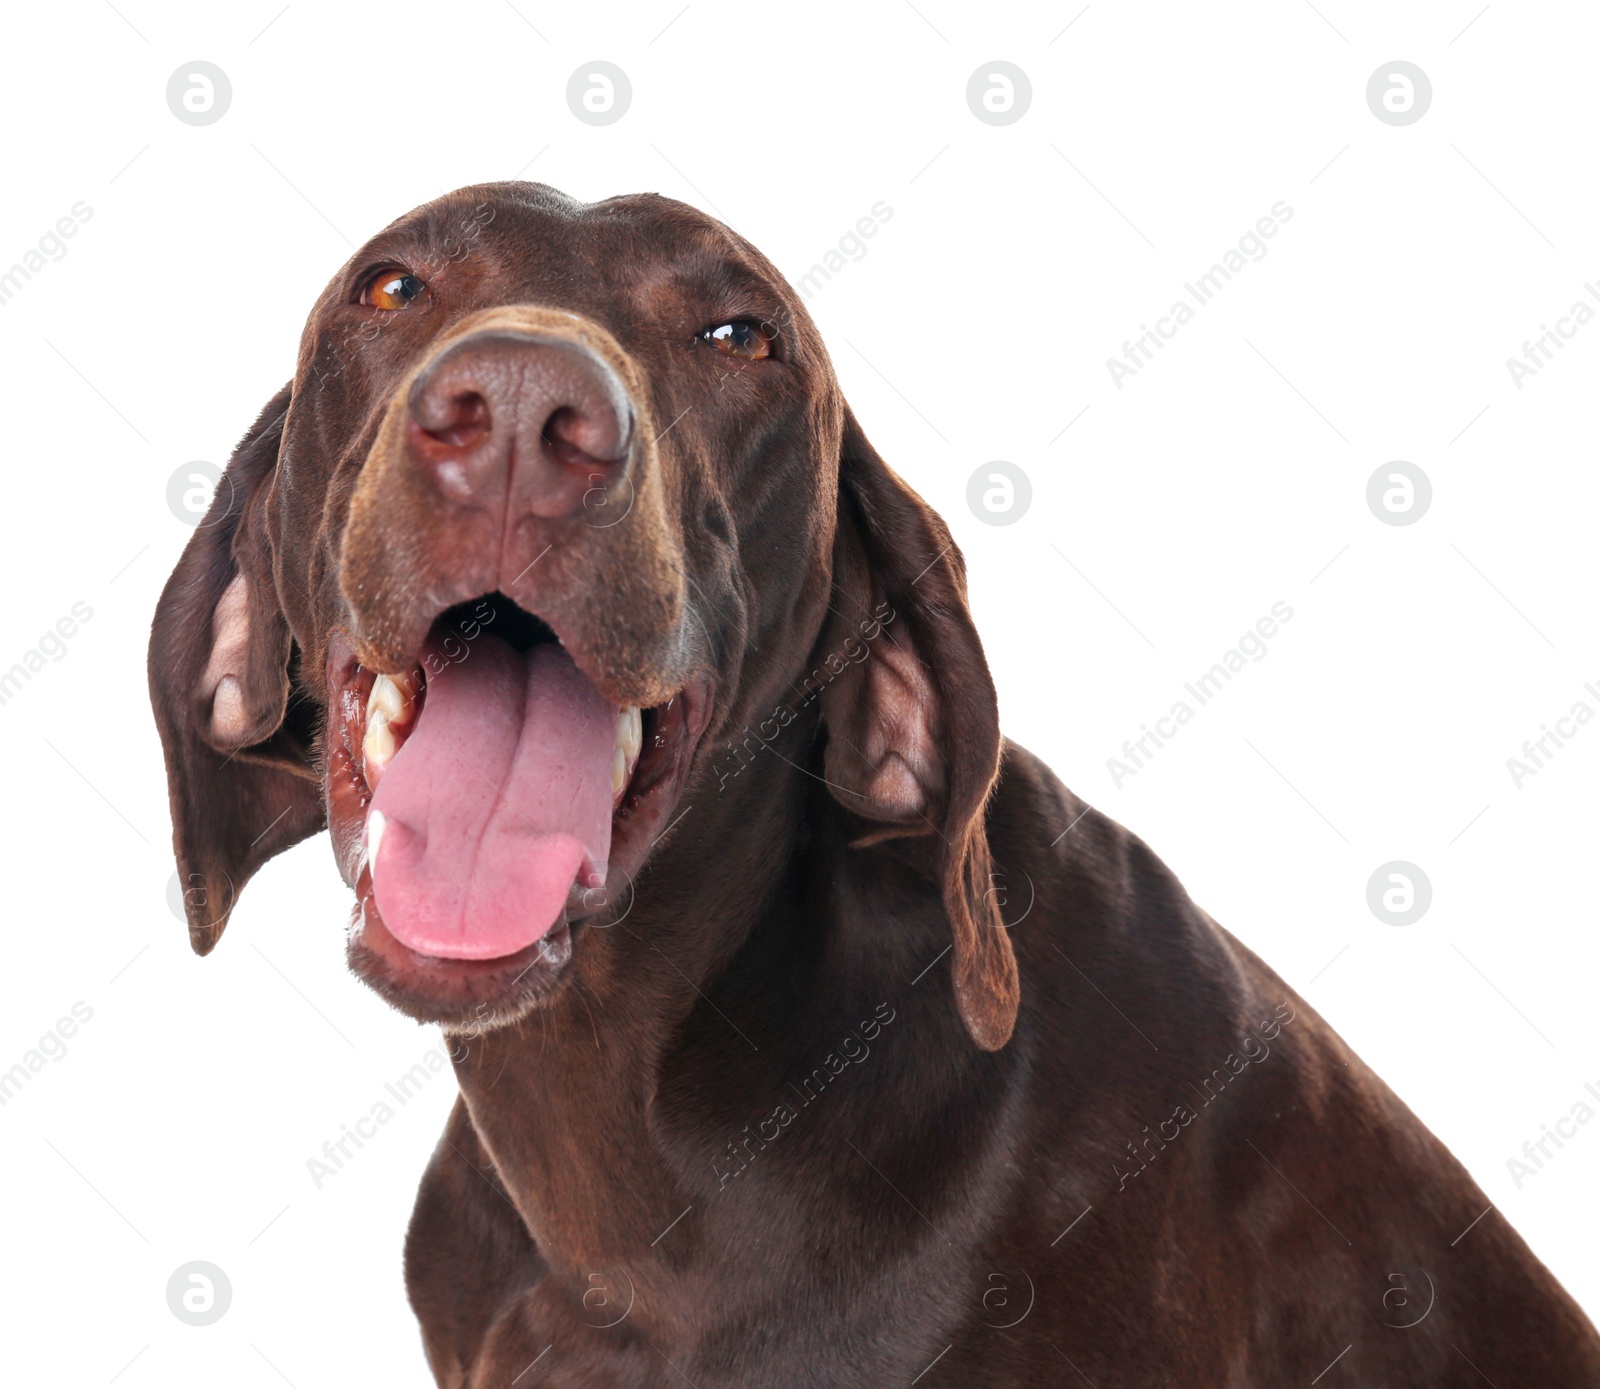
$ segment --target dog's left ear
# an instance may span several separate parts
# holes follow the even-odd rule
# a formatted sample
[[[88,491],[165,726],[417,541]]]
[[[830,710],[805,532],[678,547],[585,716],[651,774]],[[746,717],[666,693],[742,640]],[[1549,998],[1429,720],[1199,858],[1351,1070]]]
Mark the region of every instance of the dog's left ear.
[[[233,455],[211,503],[161,596],[152,626],[147,668],[152,702],[166,760],[176,853],[192,947],[203,956],[215,946],[244,882],[268,859],[323,827],[324,803],[312,761],[310,728],[290,707],[292,664],[298,655],[280,603],[267,525],[290,389],[287,385],[269,403]]]
[[[882,827],[859,838],[859,844],[902,835],[938,835],[944,905],[952,927],[954,988],[962,1019],[979,1047],[996,1051],[1010,1040],[1021,993],[1016,962],[991,886],[992,863],[985,827],[985,805],[999,772],[1001,743],[995,690],[967,604],[964,564],[945,523],[880,459],[847,409],[842,440],[832,608],[814,663],[828,735],[824,772],[840,804]]]

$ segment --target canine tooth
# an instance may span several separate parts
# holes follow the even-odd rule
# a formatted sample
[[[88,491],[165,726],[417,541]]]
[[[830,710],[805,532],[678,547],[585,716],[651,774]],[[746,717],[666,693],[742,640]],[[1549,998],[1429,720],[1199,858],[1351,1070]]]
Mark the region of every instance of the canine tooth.
[[[615,749],[612,772],[613,790],[614,797],[621,794],[628,781],[627,756],[620,746]]]
[[[628,762],[633,762],[639,755],[642,744],[642,714],[637,706],[628,706],[621,711],[616,732],[616,746],[625,753]]]
[[[376,711],[381,710],[389,724],[405,723],[410,714],[410,702],[406,692],[394,678],[381,673],[376,676],[368,701],[367,710],[369,717]]]
[[[369,715],[363,745],[364,757],[369,768],[375,764],[382,768],[393,756],[397,747],[396,739],[389,726],[389,720],[383,709],[373,709]]]
[[[376,863],[381,841],[386,825],[386,819],[380,811],[373,809],[368,814],[366,828],[367,863],[374,882],[376,875]]]

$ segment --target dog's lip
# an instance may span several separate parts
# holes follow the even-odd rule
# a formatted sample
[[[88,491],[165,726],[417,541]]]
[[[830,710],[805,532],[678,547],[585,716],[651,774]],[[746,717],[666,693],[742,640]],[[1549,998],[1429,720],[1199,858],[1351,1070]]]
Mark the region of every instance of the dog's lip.
[[[673,695],[643,708],[646,713],[664,710],[681,700],[685,719],[683,755],[673,759],[671,764],[640,780],[646,769],[643,758],[623,807],[637,795],[650,793],[672,773],[678,784],[674,799],[681,795],[688,771],[711,719],[718,683],[709,670],[696,670]],[[347,702],[358,699],[357,685],[364,673],[400,676],[419,669],[416,662],[372,666],[362,655],[372,649],[343,627],[332,629],[326,644],[325,672],[329,715],[327,762],[331,773],[335,721],[345,714]],[[580,672],[604,695],[621,705],[628,701],[609,692],[601,682],[596,663],[568,644],[558,629],[550,627],[572,657]],[[357,866],[353,861],[344,875],[349,885],[355,886]]]
[[[631,911],[633,883],[664,834],[682,817],[677,813],[715,705],[716,680],[709,672],[698,671],[669,700],[655,706],[654,739],[667,738],[652,757],[648,747],[613,818],[611,866],[606,890],[572,888],[564,913],[546,937],[546,949],[539,941],[512,955],[473,960],[444,959],[422,954],[396,939],[383,922],[374,897],[365,846],[365,821],[372,794],[360,772],[359,747],[350,748],[344,730],[364,705],[357,686],[366,668],[359,656],[364,646],[348,630],[334,629],[326,646],[329,712],[326,758],[328,817],[340,872],[357,897],[351,920],[349,950],[351,967],[384,997],[413,1016],[446,1023],[462,1020],[464,1008],[487,1006],[502,1014],[518,1002],[550,992],[571,961],[570,935],[574,927]],[[579,648],[572,657],[588,679],[595,680]]]
[[[371,890],[370,875],[363,871],[352,916],[348,948],[350,967],[384,998],[417,1020],[442,1023],[449,1029],[491,1026],[519,1000],[549,994],[560,984],[572,957],[573,925],[564,917],[539,939],[513,955],[486,959],[445,959],[421,954],[395,938],[381,918]]]
[[[333,627],[327,640],[325,666],[331,703],[352,682],[358,669],[399,677],[417,668],[418,656],[394,653],[419,650],[436,620],[455,605],[472,601],[474,594],[461,598],[427,605],[433,616],[410,623],[399,644],[357,631],[353,624]],[[558,617],[535,613],[572,657],[580,672],[603,696],[620,706],[655,707],[676,696],[678,690],[654,674],[640,672],[630,680],[607,669],[590,643]],[[689,672],[679,688],[710,679],[710,672],[702,669]]]

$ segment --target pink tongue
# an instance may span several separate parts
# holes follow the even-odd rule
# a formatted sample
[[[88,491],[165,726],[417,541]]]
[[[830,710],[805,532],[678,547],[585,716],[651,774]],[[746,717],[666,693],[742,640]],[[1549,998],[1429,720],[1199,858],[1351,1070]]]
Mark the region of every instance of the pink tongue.
[[[389,933],[423,955],[480,960],[514,954],[542,938],[559,920],[571,888],[603,884],[610,846],[615,735],[619,711],[591,686],[562,646],[545,643],[520,654],[500,638],[484,633],[469,644],[450,638],[458,665],[432,637],[423,661],[429,671],[426,698],[415,728],[386,768],[370,810],[384,818],[373,875],[377,904]]]

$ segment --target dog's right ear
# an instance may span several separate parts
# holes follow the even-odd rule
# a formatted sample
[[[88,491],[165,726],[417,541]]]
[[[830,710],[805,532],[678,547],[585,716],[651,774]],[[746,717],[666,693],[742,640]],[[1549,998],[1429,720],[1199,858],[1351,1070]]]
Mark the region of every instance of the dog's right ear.
[[[308,721],[290,711],[293,666],[298,656],[278,595],[267,520],[291,389],[287,385],[270,401],[235,451],[210,505],[159,599],[147,660],[151,698],[165,756],[176,852],[192,948],[208,954],[220,936],[240,889],[267,859],[323,828],[325,811],[319,781],[313,768]]]
[[[842,805],[873,826],[853,842],[862,846],[906,834],[936,837],[945,910],[952,930],[952,977],[958,1010],[972,1038],[986,1051],[1004,1047],[1012,1035],[1021,1001],[1017,961],[997,906],[985,808],[999,775],[1002,747],[996,693],[967,602],[965,569],[945,522],[883,462],[847,409],[844,422],[830,620],[818,641],[820,701],[828,734],[824,766],[827,783]]]

